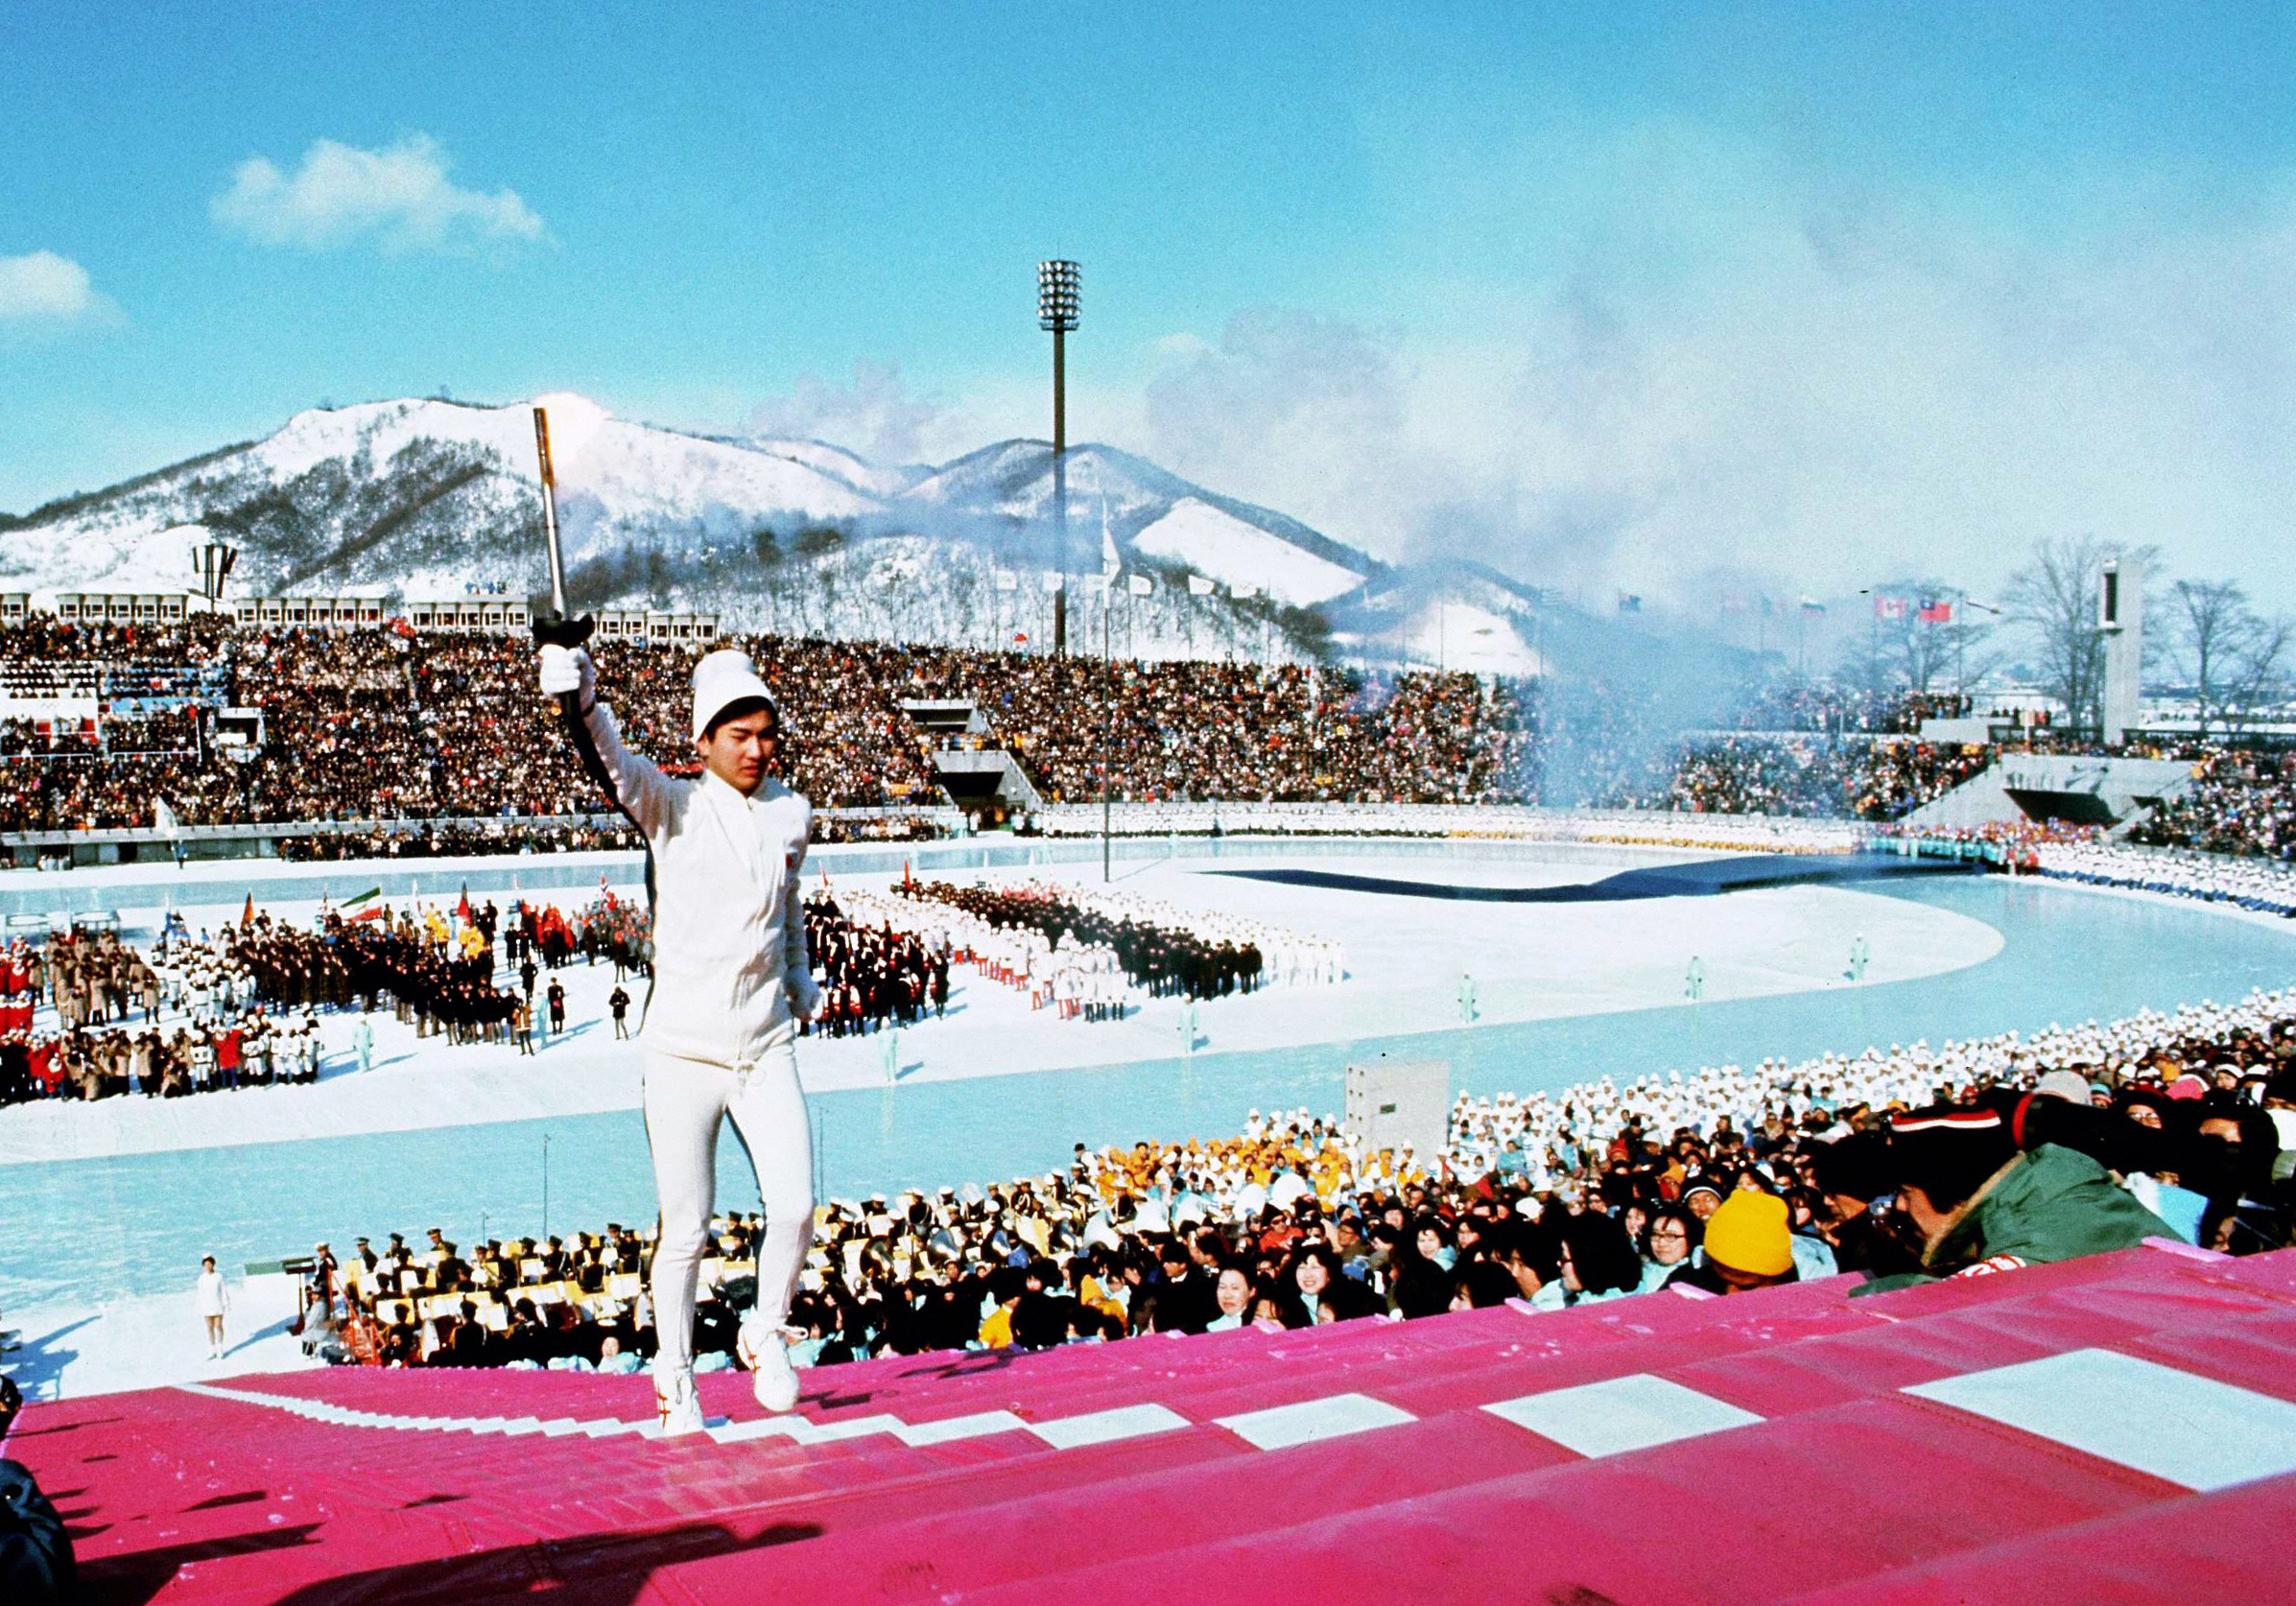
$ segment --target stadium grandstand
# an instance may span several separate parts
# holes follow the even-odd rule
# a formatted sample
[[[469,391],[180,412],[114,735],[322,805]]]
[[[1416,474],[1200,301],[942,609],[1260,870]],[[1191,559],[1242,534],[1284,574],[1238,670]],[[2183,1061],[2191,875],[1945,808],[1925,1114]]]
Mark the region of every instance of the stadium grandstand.
[[[2091,752],[2039,725],[1978,744],[1926,736],[1923,727],[1968,713],[1964,700],[1918,694],[1881,698],[1800,686],[1753,692],[1735,725],[1685,734],[1667,727],[1657,706],[1628,688],[1230,663],[1145,663],[864,643],[753,638],[744,642],[804,722],[792,733],[791,778],[834,821],[840,810],[911,815],[896,836],[963,809],[994,818],[1100,800],[1103,781],[1121,804],[1547,805],[1884,822],[1900,819],[1979,775],[2005,754]],[[272,630],[197,613],[178,626],[63,623],[42,614],[0,630],[0,834],[30,858],[63,833],[309,823],[334,836],[399,839],[397,854],[449,840],[458,851],[615,838],[610,821],[532,691],[525,646],[502,635],[372,627]],[[2286,859],[2296,852],[2296,791],[2281,755],[2185,738],[2143,750],[2197,768],[2194,785],[2128,829],[2142,842]],[[601,641],[598,655],[629,739],[675,772],[694,768],[679,740],[679,701],[697,649],[633,636]],[[404,829],[425,821],[488,822],[486,828]],[[284,852],[332,852],[309,838]]]

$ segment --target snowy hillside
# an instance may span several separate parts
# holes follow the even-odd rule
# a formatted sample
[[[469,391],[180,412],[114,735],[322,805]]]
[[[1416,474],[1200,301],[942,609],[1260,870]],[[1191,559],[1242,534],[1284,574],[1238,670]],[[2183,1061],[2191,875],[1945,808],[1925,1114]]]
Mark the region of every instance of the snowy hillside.
[[[1179,565],[1246,591],[1261,591],[1281,602],[1307,607],[1357,589],[1364,575],[1309,553],[1206,502],[1191,497],[1179,500],[1133,537],[1133,549],[1145,557]]]
[[[879,465],[830,442],[784,437],[713,438],[621,420],[579,395],[545,395],[568,571],[578,605],[707,606],[740,626],[774,622],[830,633],[987,642],[1046,633],[1055,562],[1053,455],[1043,441],[1005,440],[941,465]],[[474,586],[534,595],[545,576],[532,401],[492,408],[438,400],[407,399],[300,412],[269,438],[232,446],[0,523],[0,589],[44,592],[190,586],[194,525],[241,551],[232,587],[237,595],[356,591],[406,599],[455,595]],[[1081,632],[1108,545],[1132,580],[1120,586],[1112,616],[1144,656],[1207,650],[1283,652],[1315,638],[1292,609],[1356,599],[1395,578],[1384,565],[1283,515],[1197,486],[1143,459],[1101,444],[1082,444],[1068,453],[1065,565],[1072,577],[1070,613]],[[1044,617],[1021,618],[1033,596]]]

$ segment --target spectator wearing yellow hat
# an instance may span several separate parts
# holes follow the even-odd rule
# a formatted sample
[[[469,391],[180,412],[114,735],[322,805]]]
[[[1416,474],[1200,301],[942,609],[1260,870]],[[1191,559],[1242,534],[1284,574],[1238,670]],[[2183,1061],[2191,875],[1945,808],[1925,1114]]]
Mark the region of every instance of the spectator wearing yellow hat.
[[[1669,1276],[1666,1286],[1696,1288],[1724,1295],[1797,1281],[1787,1201],[1775,1194],[1742,1189],[1731,1193],[1714,1212],[1704,1228],[1702,1264],[1681,1267]]]

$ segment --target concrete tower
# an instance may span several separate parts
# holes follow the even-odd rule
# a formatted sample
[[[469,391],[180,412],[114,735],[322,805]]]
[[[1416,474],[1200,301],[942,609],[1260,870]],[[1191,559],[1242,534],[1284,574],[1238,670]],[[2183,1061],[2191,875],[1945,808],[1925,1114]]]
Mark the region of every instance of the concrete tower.
[[[2119,746],[2139,718],[2143,628],[2141,566],[2108,559],[2100,566],[2099,628],[2103,636],[2102,735],[2107,746]]]

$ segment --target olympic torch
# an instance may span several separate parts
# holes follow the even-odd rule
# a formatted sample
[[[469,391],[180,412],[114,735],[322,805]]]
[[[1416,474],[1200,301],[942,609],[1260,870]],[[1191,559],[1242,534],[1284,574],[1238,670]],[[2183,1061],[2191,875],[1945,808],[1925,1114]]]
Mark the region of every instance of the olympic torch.
[[[533,632],[537,643],[571,648],[581,647],[595,630],[595,620],[589,615],[570,620],[566,613],[565,576],[555,491],[555,479],[546,409],[537,405],[533,410],[551,601],[550,617],[533,622]],[[571,714],[580,717],[573,693],[561,697]]]

